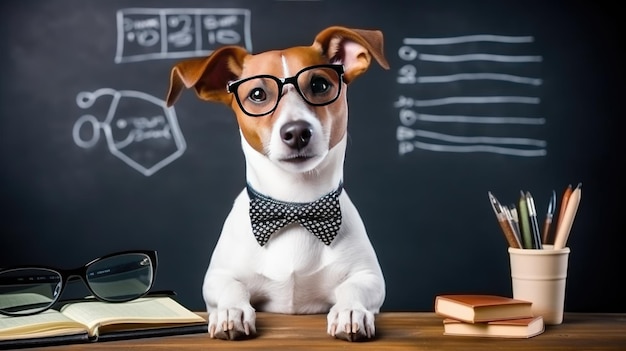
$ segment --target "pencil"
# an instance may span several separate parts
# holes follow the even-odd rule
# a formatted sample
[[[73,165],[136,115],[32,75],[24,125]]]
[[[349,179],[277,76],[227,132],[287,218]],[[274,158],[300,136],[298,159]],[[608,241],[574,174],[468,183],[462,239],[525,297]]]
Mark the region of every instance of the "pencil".
[[[507,217],[504,211],[502,206],[492,193],[488,192],[489,199],[497,219],[507,241],[509,246],[515,248],[519,248],[521,247],[514,232],[513,227],[511,221]]]
[[[565,247],[571,230],[572,225],[576,215],[579,205],[581,197],[581,188],[583,184],[579,183],[576,188],[572,191],[566,206],[562,221],[561,220],[558,226],[555,238],[554,249],[561,249]]]
[[[561,201],[561,204],[559,210],[559,215],[557,219],[556,227],[556,231],[558,232],[561,225],[562,220],[564,216],[567,204],[572,193],[573,189],[571,184],[569,184],[564,191]]]

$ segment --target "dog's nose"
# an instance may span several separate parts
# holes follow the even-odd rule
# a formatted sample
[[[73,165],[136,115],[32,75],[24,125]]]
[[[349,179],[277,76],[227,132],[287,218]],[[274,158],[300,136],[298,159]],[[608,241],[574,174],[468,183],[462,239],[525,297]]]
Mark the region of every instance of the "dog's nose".
[[[312,136],[312,128],[310,124],[304,121],[293,121],[289,122],[282,126],[280,131],[282,139],[285,144],[291,148],[299,150],[307,146]]]

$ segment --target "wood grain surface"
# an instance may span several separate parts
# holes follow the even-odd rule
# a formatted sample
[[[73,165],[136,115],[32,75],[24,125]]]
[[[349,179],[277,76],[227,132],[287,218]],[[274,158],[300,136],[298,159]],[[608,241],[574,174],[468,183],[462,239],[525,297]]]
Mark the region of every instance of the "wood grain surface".
[[[563,324],[554,326],[548,325],[544,333],[529,339],[515,339],[451,336],[443,336],[442,317],[426,312],[385,312],[377,315],[376,324],[376,337],[366,342],[351,342],[335,339],[326,334],[326,315],[286,315],[267,313],[257,313],[257,336],[248,340],[230,341],[212,339],[206,334],[198,334],[93,343],[46,347],[39,349],[48,351],[67,350],[229,350],[233,349],[244,350],[438,350],[543,350],[626,350],[626,314],[622,313],[608,314],[566,313]]]

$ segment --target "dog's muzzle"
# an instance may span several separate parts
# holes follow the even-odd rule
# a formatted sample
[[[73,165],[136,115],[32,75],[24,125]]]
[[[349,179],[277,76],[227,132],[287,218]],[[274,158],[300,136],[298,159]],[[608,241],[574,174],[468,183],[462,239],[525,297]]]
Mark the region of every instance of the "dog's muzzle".
[[[281,139],[283,143],[292,149],[300,151],[308,145],[313,135],[313,128],[308,122],[299,120],[300,121],[292,121],[285,124],[281,127],[280,132]]]

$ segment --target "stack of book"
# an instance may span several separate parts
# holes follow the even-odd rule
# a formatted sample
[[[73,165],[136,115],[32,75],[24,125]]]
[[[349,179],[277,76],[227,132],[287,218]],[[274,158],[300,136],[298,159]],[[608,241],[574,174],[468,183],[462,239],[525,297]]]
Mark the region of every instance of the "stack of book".
[[[544,322],[542,316],[533,316],[531,309],[532,302],[496,295],[460,294],[436,295],[435,302],[435,313],[443,318],[444,334],[451,335],[514,338],[531,338],[544,332]]]

